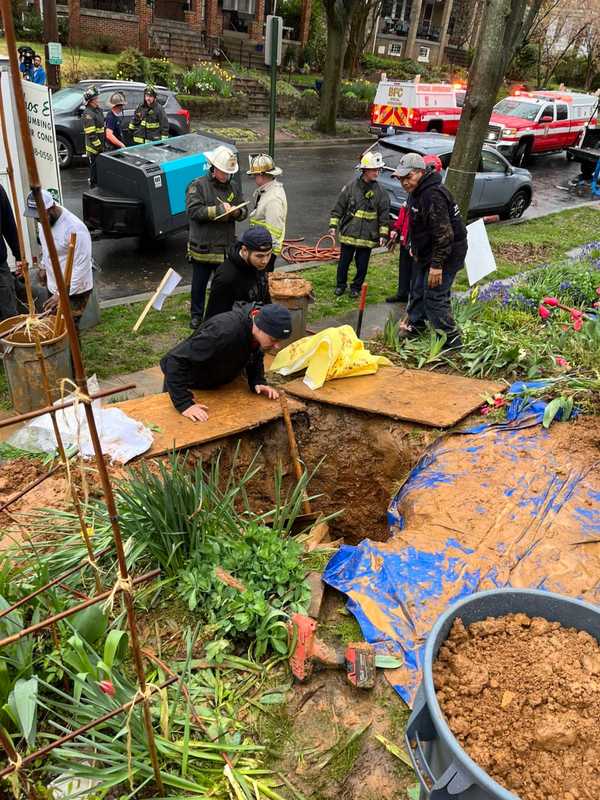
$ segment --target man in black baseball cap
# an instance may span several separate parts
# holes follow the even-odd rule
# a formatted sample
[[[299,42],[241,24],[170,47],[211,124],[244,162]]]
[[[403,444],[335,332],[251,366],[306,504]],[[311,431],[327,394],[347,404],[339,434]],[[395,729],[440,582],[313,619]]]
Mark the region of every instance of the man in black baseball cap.
[[[267,268],[271,260],[273,245],[271,233],[264,228],[256,226],[246,231],[238,242],[232,247],[226,260],[217,268],[212,281],[210,293],[204,318],[206,320],[218,314],[231,310],[236,302],[250,302],[264,305],[271,303],[269,292]]]
[[[165,377],[164,390],[168,392],[175,407],[179,412],[193,421],[207,421],[209,409],[194,398],[192,389],[210,390],[226,384],[245,372],[251,392],[266,395],[270,399],[278,399],[278,393],[265,383],[263,351],[272,348],[279,349],[281,341],[290,336],[292,325],[290,311],[283,306],[272,304],[261,307],[248,303],[237,303],[232,310],[215,316],[201,324],[190,337],[177,345],[161,359],[160,365]]]

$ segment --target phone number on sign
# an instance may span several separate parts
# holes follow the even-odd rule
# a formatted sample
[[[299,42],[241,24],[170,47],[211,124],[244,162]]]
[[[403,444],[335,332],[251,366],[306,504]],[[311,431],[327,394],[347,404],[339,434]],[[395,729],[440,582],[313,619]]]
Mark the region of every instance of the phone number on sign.
[[[45,160],[51,163],[54,163],[54,156],[51,152],[40,150],[34,147],[34,153],[35,157]]]

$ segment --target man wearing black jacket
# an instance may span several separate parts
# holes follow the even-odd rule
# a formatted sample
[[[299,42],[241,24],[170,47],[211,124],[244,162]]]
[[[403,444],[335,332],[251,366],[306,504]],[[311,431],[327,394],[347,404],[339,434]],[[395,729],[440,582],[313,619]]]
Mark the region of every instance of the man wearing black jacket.
[[[16,296],[14,278],[9,268],[7,260],[7,244],[19,265],[21,257],[15,219],[8,197],[0,184],[0,321],[17,315]]]
[[[408,323],[401,323],[399,334],[408,337],[418,335],[428,321],[433,328],[446,334],[445,349],[461,347],[461,340],[451,311],[451,288],[457,273],[463,267],[467,249],[467,237],[466,228],[457,205],[449,191],[443,184],[441,175],[436,172],[427,172],[424,158],[416,153],[407,153],[400,161],[395,173],[405,191],[409,193],[408,204],[410,215],[410,247],[415,264],[415,271],[407,311]]]
[[[213,278],[205,315],[206,320],[218,314],[231,310],[236,302],[249,302],[264,305],[271,303],[269,292],[267,268],[270,264],[273,247],[272,237],[269,231],[262,227],[254,226],[245,232],[241,240],[232,247],[227,258],[217,269]]]
[[[202,323],[190,337],[177,345],[161,360],[160,365],[165,377],[165,386],[176,409],[191,420],[203,422],[208,419],[207,406],[195,401],[191,389],[213,389],[228,383],[245,371],[250,391],[266,396],[270,399],[278,399],[278,393],[272,388],[265,384],[263,350],[278,346],[279,341],[289,337],[291,330],[291,316],[289,310],[279,305],[271,304],[259,308],[249,303],[239,303],[230,311],[220,314]]]

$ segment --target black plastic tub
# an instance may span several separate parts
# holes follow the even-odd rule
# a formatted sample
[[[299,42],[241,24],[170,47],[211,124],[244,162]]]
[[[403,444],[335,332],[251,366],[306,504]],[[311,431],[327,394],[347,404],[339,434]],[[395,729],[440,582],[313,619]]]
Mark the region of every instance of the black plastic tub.
[[[427,640],[423,668],[423,678],[406,731],[407,750],[421,784],[420,800],[517,800],[517,796],[501,786],[470,758],[454,736],[447,724],[438,702],[433,682],[432,667],[441,646],[445,641],[456,618],[461,618],[465,626],[488,617],[499,617],[514,613],[524,613],[531,617],[539,617],[558,622],[565,627],[585,631],[600,641],[600,607],[557,594],[535,590],[499,589],[475,594],[458,602],[438,619]]]

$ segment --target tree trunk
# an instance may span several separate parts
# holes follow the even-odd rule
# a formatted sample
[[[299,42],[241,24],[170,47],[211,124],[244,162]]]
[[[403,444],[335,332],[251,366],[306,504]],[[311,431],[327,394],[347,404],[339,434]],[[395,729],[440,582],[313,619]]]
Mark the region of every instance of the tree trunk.
[[[523,0],[487,0],[476,52],[470,72],[467,93],[450,165],[447,172],[446,184],[459,206],[464,219],[466,220],[475,177],[491,113],[508,64],[531,26],[535,15],[532,11],[540,10],[541,0],[528,3]]]
[[[336,134],[336,121],[339,102],[342,67],[346,44],[346,33],[343,27],[333,25],[328,20],[327,51],[321,95],[320,111],[314,127],[320,132],[332,135]]]

